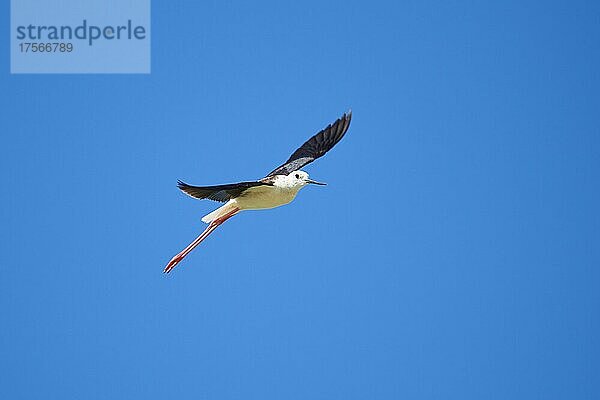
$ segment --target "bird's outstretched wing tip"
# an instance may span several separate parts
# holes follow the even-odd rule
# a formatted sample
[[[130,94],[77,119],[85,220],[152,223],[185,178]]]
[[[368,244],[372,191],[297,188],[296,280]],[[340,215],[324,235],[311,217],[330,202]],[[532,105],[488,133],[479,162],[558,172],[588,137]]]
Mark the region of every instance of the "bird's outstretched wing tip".
[[[297,170],[317,159],[321,157],[337,144],[345,135],[349,127],[352,116],[352,110],[350,109],[346,112],[334,122],[329,125],[310,138],[291,155],[285,163],[269,173],[267,177],[280,174],[286,175],[293,171]]]
[[[337,121],[335,122],[343,122],[346,127],[345,126],[346,131],[348,127],[352,118],[352,109],[348,109],[348,111],[344,113],[342,117]]]

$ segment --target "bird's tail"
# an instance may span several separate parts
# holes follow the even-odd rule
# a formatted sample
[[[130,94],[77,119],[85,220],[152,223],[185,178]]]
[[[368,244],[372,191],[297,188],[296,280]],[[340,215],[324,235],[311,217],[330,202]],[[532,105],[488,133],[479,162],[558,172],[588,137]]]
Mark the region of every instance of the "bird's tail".
[[[224,205],[204,216],[201,220],[206,223],[210,223],[217,219],[229,213],[234,209],[238,209],[235,200],[230,200]]]

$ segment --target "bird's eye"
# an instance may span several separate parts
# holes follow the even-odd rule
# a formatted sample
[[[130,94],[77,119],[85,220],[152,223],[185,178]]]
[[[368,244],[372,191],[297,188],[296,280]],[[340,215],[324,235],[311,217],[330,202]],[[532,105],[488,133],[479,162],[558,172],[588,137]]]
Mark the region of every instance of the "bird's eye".
[[[297,179],[301,178],[300,177],[299,174],[296,174],[295,177]]]

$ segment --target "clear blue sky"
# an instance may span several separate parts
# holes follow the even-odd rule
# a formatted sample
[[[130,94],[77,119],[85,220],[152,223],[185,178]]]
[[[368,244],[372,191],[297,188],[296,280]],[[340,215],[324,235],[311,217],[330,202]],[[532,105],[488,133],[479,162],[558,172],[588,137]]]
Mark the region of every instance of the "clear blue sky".
[[[0,277],[0,398],[7,399],[536,399],[597,399],[600,394],[600,218],[598,213],[600,172],[600,7],[597,2],[446,2],[298,2],[294,3],[152,2],[152,75],[9,75],[8,48],[0,52],[1,208]],[[351,107],[355,116],[347,136],[334,150],[306,170],[330,186],[305,188],[292,205],[265,212],[248,212],[230,220],[168,276],[161,274],[164,264],[204,228],[199,218],[219,204],[192,200],[175,189],[177,178],[201,185],[259,178],[288,157],[295,147]],[[1,18],[7,22],[9,8],[4,4]]]

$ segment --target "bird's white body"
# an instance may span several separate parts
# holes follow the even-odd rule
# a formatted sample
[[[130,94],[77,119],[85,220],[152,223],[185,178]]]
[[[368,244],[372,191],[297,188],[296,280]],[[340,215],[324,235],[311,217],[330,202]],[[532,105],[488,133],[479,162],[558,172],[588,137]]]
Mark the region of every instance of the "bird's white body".
[[[247,190],[239,197],[229,200],[226,204],[210,213],[202,218],[202,222],[209,223],[236,208],[241,211],[246,210],[270,209],[285,205],[293,201],[300,189],[307,185],[308,173],[301,171],[297,171],[286,176],[282,175],[275,176],[273,185],[256,186]]]
[[[289,203],[294,200],[301,187],[295,187],[289,188],[273,186],[260,186],[249,189],[244,195],[232,200],[236,202],[238,207],[241,210],[269,209],[281,206]]]

